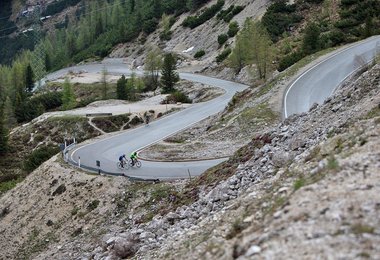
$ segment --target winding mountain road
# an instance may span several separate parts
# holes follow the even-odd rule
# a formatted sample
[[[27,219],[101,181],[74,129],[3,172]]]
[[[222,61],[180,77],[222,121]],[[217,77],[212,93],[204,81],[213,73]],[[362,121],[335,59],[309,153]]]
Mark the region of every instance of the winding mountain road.
[[[124,172],[118,169],[116,165],[118,158],[121,154],[128,154],[142,149],[190,126],[222,110],[237,91],[241,91],[247,88],[248,86],[232,82],[194,74],[180,73],[180,78],[222,88],[225,90],[225,94],[207,102],[195,104],[186,109],[153,122],[148,126],[143,126],[123,132],[115,136],[105,138],[90,144],[79,145],[70,151],[69,156],[71,164],[77,165],[80,158],[82,168],[92,171],[97,172],[96,160],[100,160],[102,172],[111,175],[126,175],[133,178],[148,179],[171,179],[186,178],[199,175],[209,168],[225,160],[224,159],[182,162],[161,162],[143,161],[143,167],[139,169],[131,168]],[[315,103],[322,103],[346,78],[357,70],[361,64],[357,62],[359,57],[367,62],[373,59],[377,49],[380,45],[380,37],[376,36],[341,49],[319,63],[298,77],[288,88],[284,97],[284,116],[287,117],[295,113],[305,112]],[[77,72],[81,71],[94,72],[99,72],[106,66],[107,71],[113,74],[123,74],[128,75],[132,72],[123,64],[121,59],[109,59],[103,64],[90,64],[72,67],[60,70],[47,76],[47,80],[53,80],[65,75],[69,71]]]
[[[188,127],[206,118],[223,110],[236,92],[246,89],[248,86],[232,82],[204,76],[187,73],[180,73],[180,77],[189,81],[198,82],[208,85],[219,87],[225,90],[224,94],[216,98],[206,102],[195,104],[186,109],[158,120],[150,123],[149,126],[143,126],[123,132],[118,135],[106,138],[87,145],[80,145],[71,150],[69,154],[69,159],[72,164],[77,165],[80,157],[81,167],[93,171],[97,172],[96,160],[100,160],[101,170],[105,174],[118,175],[124,174],[130,177],[146,179],[169,179],[188,178],[190,173],[191,177],[199,175],[209,168],[225,160],[221,159],[196,161],[177,162],[161,162],[143,161],[143,167],[139,169],[134,168],[130,168],[126,171],[121,171],[116,165],[118,158],[121,154],[129,155],[131,152],[140,150],[146,147]],[[65,75],[69,71],[77,72],[81,71],[94,72],[100,72],[103,68],[104,64],[87,64],[63,69],[47,76],[47,80],[53,80]],[[123,74],[128,75],[132,72],[122,63],[121,59],[108,59],[106,64],[107,72],[114,74]],[[143,73],[137,71],[137,75]],[[170,161],[170,157],[166,159]]]
[[[285,118],[293,114],[307,112],[314,103],[322,104],[327,97],[331,96],[337,87],[347,78],[358,70],[366,63],[372,61],[375,56],[380,54],[380,36],[375,36],[354,44],[348,47],[344,47],[317,64],[299,76],[288,88],[284,98],[284,116]]]

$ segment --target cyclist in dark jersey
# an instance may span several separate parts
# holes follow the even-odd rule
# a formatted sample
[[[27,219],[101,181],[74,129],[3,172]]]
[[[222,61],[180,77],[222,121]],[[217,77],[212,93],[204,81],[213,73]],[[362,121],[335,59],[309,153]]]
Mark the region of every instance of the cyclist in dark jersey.
[[[124,168],[124,164],[126,160],[126,155],[124,154],[120,156],[119,159],[121,167]]]

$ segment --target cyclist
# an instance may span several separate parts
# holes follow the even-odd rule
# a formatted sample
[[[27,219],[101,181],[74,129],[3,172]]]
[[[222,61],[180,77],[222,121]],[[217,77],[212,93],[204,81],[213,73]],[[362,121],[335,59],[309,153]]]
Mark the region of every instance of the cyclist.
[[[119,159],[121,167],[124,168],[124,164],[126,160],[126,155],[124,154],[120,156],[119,155]]]
[[[134,166],[135,162],[136,164],[137,158],[137,152],[132,152],[134,153],[131,153],[130,157],[132,164],[131,166]]]

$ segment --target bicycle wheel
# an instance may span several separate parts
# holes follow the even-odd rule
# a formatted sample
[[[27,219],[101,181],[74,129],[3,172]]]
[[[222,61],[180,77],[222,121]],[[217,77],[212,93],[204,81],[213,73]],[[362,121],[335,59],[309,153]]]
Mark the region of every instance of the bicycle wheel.
[[[142,164],[140,161],[136,160],[135,165],[138,169],[139,168],[143,165]]]
[[[122,167],[120,162],[121,161],[117,162],[117,168],[121,170],[124,168]]]
[[[133,167],[134,166],[132,161],[130,158],[127,163],[129,167]]]

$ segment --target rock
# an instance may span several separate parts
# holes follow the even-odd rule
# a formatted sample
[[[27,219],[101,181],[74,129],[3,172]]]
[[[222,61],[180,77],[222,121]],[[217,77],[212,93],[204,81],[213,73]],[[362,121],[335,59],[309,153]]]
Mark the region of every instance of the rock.
[[[274,213],[273,216],[275,219],[279,218],[281,216],[282,212],[283,211],[278,211]]]
[[[318,103],[315,103],[310,107],[309,112],[310,112],[314,110],[318,107]]]
[[[260,162],[262,164],[266,163],[268,160],[268,159],[269,158],[265,157],[261,159]]]
[[[114,244],[117,239],[117,237],[112,237],[106,241],[106,243],[107,247]]]
[[[288,152],[281,151],[277,151],[273,153],[272,158],[272,162],[274,166],[278,167],[282,167],[284,166],[291,160],[290,155]]]
[[[245,255],[247,257],[254,256],[252,255],[259,254],[261,252],[261,248],[259,246],[255,245],[254,245],[250,247],[247,251]]]
[[[66,188],[64,184],[61,184],[52,194],[52,196],[60,195],[64,193],[66,190]]]
[[[337,112],[342,106],[342,104],[337,104],[339,105],[335,105],[331,110],[334,112]]]
[[[277,191],[280,193],[288,193],[286,192],[290,189],[287,187],[282,187]]]
[[[151,238],[155,238],[155,234],[151,232],[144,232],[139,235],[139,239],[143,240],[146,239]]]
[[[137,240],[133,239],[121,238],[117,238],[113,247],[113,251],[115,255],[121,258],[126,258],[134,256],[138,249],[138,245]]]
[[[169,224],[172,225],[174,224],[176,220],[180,219],[180,215],[177,215],[179,214],[173,212],[169,212],[166,216],[166,218]]]
[[[239,182],[238,181],[237,177],[234,176],[232,177],[228,180],[229,185],[235,185]]]
[[[290,146],[289,148],[294,151],[299,149],[300,148],[305,147],[306,143],[307,142],[303,139],[299,137],[297,137],[293,138],[290,142]]]

